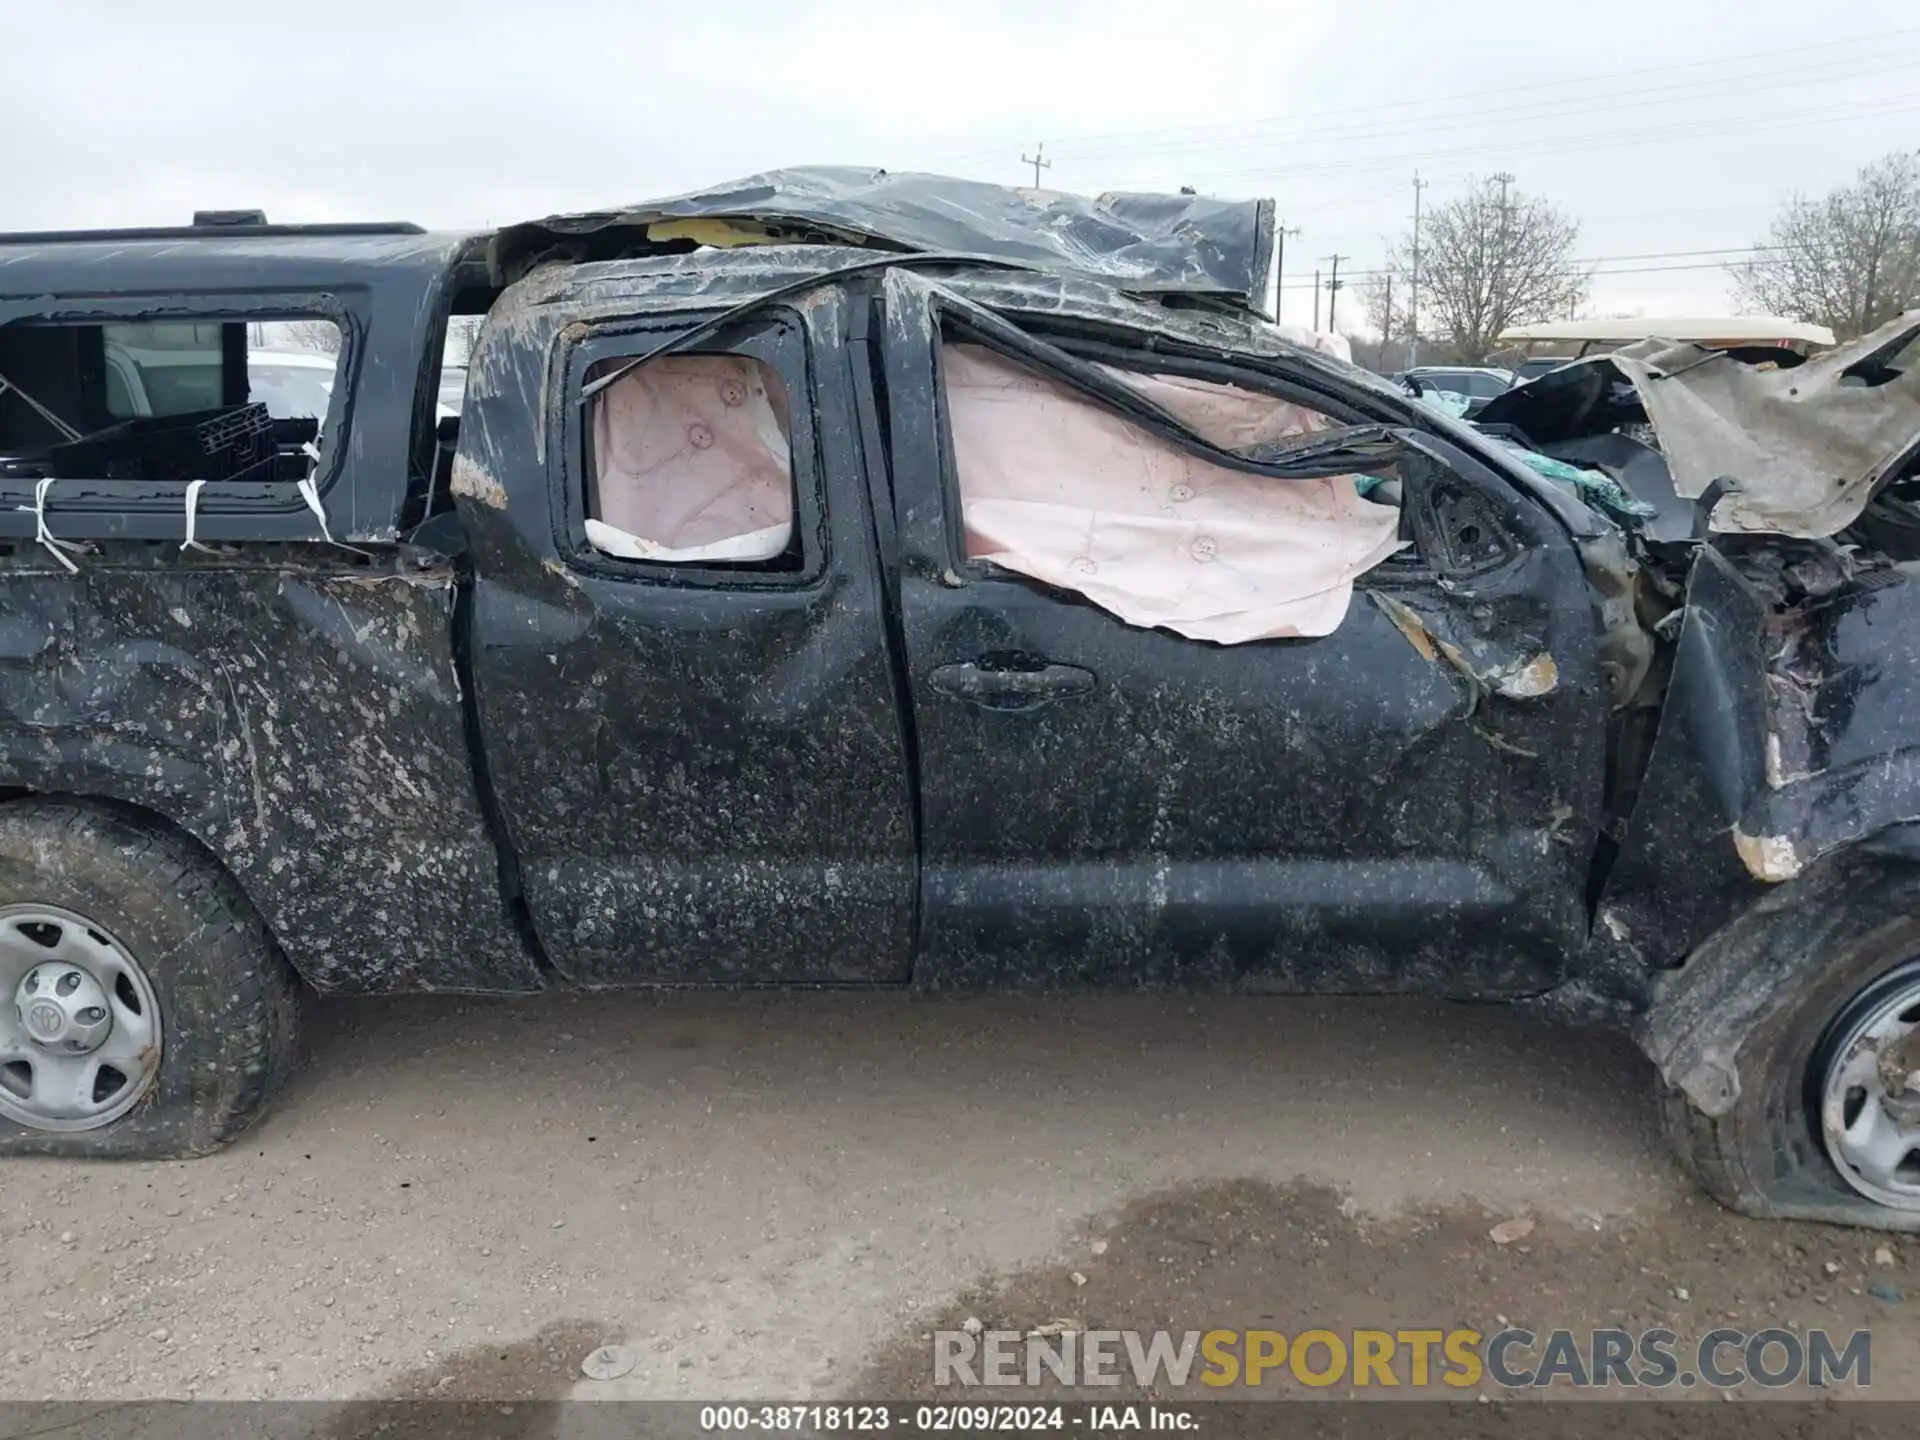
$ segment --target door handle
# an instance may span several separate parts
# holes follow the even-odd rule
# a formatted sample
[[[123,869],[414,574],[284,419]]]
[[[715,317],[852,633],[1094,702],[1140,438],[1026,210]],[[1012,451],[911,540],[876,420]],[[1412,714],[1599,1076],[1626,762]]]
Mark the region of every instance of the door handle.
[[[932,688],[939,694],[992,709],[1007,710],[1032,709],[1059,699],[1074,698],[1090,694],[1096,678],[1092,672],[1076,666],[1050,663],[1031,669],[994,668],[971,661],[935,667],[929,678]]]

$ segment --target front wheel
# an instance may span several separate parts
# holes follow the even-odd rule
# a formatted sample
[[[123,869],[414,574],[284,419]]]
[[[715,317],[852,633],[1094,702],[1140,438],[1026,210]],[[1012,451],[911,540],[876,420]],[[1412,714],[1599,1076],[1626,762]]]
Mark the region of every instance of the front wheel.
[[[263,924],[231,877],[198,847],[151,822],[87,805],[33,801],[0,806],[0,1153],[161,1158],[203,1154],[232,1138],[252,1120],[292,1067],[297,1035],[298,983]]]
[[[1835,858],[1773,893],[1707,943],[1687,966],[1664,980],[1642,1041],[1663,1071],[1663,1126],[1680,1158],[1714,1197],[1744,1213],[1920,1231],[1920,866],[1864,856]]]
[[[1871,1201],[1895,1210],[1920,1213],[1920,960],[1905,962],[1863,986],[1837,1013],[1814,1050],[1806,1079],[1808,1108],[1828,1158],[1847,1186]]]

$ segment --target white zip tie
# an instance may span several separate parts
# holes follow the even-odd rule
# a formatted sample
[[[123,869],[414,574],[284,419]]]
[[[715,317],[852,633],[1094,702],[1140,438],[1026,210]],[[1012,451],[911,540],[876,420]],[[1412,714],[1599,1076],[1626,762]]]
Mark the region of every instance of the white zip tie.
[[[313,467],[305,478],[297,482],[297,489],[309,509],[317,519],[326,542],[371,561],[375,558],[372,553],[359,547],[335,539],[331,534],[327,517],[315,481],[319,460],[319,451],[311,441],[301,447],[311,460]]]
[[[331,544],[336,544],[331,534],[326,513],[315,484],[320,458],[318,447],[313,441],[307,441],[300,447],[311,463],[307,475],[297,483],[297,489],[308,507],[318,520],[324,539]]]
[[[70,574],[79,574],[79,567],[66,552],[82,553],[84,546],[64,541],[52,535],[47,526],[45,516],[45,496],[56,477],[43,477],[36,483],[34,504],[30,507],[24,505],[16,506],[16,511],[33,513],[36,521],[36,542],[44,546]]]
[[[197,504],[199,492],[208,482],[203,479],[194,479],[188,483],[185,494],[185,537],[179,549],[183,551],[191,549],[211,554],[217,552],[196,539],[196,526]]]
[[[317,519],[324,539],[331,544],[338,544],[331,535],[326,514],[315,485],[313,477],[310,475],[297,482],[297,489],[307,506]]]

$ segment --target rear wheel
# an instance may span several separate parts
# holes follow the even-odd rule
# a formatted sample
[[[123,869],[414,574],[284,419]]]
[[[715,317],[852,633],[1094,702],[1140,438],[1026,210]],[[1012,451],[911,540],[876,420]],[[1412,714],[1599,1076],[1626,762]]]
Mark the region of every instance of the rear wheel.
[[[232,877],[196,846],[151,822],[88,806],[35,801],[0,807],[0,1153],[157,1158],[205,1153],[232,1138],[252,1120],[292,1067],[297,1033],[298,982]]]
[[[159,1074],[163,1037],[158,1001],[144,970],[125,948],[89,918],[56,906],[29,903],[0,906],[0,995],[12,995],[12,1007],[0,1007],[0,1116],[39,1130],[75,1132],[101,1128],[124,1116],[150,1091]]]

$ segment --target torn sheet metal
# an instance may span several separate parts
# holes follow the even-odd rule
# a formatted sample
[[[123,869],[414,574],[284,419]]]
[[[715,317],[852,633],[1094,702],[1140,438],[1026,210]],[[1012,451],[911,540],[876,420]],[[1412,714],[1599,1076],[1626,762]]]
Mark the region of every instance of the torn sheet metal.
[[[768,560],[787,549],[793,526],[791,460],[779,384],[759,361],[747,356],[690,355],[662,357],[632,370],[594,398],[591,413],[593,459],[591,507],[594,516],[585,522],[588,539],[598,550],[621,557],[671,562]]]
[[[1466,679],[1475,698],[1489,692],[1513,700],[1534,700],[1553,693],[1559,684],[1559,666],[1538,627],[1539,616],[1527,617],[1519,624],[1494,622],[1485,616],[1476,623],[1470,618],[1472,608],[1411,590],[1402,595],[1370,590],[1370,596],[1424,659],[1443,660]]]
[[[1672,965],[1756,898],[1764,888],[1745,863],[1735,835],[1747,810],[1766,787],[1768,611],[1764,601],[1719,552],[1702,546],[1694,562],[1670,680],[1636,806],[1626,822],[1618,856],[1607,878],[1597,920],[1605,932],[1651,967]]]
[[[649,246],[715,243],[714,231],[685,224],[693,220],[729,222],[724,243],[741,245],[757,230],[767,243],[798,240],[992,256],[1093,275],[1124,290],[1206,296],[1267,315],[1276,241],[1272,200],[1221,200],[1202,196],[1112,193],[1092,198],[921,174],[829,166],[774,170],[716,187],[597,212],[555,216],[505,230],[495,239],[495,267],[511,277],[523,256],[582,241],[599,253],[645,253]]]
[[[1825,855],[1863,838],[1920,819],[1920,746],[1913,743],[1913,715],[1920,710],[1920,588],[1914,568],[1905,566],[1804,604],[1773,622],[1768,660],[1765,783],[1740,817],[1735,840],[1751,872],[1768,883],[1795,878]]]
[[[1800,537],[1830,537],[1857,519],[1883,476],[1920,441],[1920,365],[1899,374],[1848,375],[1920,337],[1920,312],[1912,312],[1862,338],[1789,368],[1760,368],[1701,346],[1651,340],[1568,369],[1613,369],[1630,380],[1657,438],[1679,497],[1697,499],[1720,477],[1732,477],[1739,488],[1716,505],[1710,523],[1716,532],[1767,532]],[[1507,407],[1482,414],[1482,420],[1507,419],[1507,410],[1527,403],[1517,391]],[[1583,388],[1572,375],[1555,382],[1563,390]],[[1587,397],[1590,408],[1603,403],[1597,390]]]
[[[1331,633],[1346,615],[1354,580],[1399,548],[1397,508],[1361,499],[1352,475],[1290,480],[1231,470],[1188,452],[1041,374],[977,345],[947,344],[940,353],[969,554],[1087,597],[1127,622],[1221,643]],[[1320,427],[1301,408],[1244,390],[1171,377],[1141,378],[1126,381],[1226,448],[1267,443]]]
[[[116,799],[158,813],[198,840],[231,871],[302,976],[324,992],[423,989],[518,991],[539,988],[541,978],[500,897],[498,855],[478,800],[452,646],[453,576],[403,557],[362,571],[323,551],[291,551],[265,567],[200,556],[93,564],[77,579],[43,567],[6,571],[0,609],[0,786]]]
[[[1803,875],[1825,856],[1920,819],[1920,748],[1909,740],[1920,688],[1920,584],[1904,565],[1783,611],[1718,548],[1700,548],[1690,577],[1672,674],[1648,767],[1601,905],[1600,922],[1630,940],[1652,966],[1673,964],[1767,889]]]

